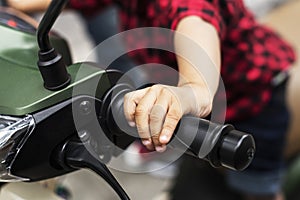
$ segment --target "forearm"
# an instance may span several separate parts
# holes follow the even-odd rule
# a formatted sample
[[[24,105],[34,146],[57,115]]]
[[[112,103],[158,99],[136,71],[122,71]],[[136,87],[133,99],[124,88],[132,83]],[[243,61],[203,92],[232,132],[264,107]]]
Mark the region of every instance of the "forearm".
[[[190,16],[181,20],[178,25],[176,31],[178,34],[175,35],[174,41],[176,54],[177,56],[178,68],[180,76],[178,86],[190,85],[194,85],[197,91],[194,91],[197,100],[199,96],[204,96],[203,92],[211,97],[207,100],[212,102],[213,97],[215,94],[218,87],[220,72],[221,53],[220,52],[220,40],[217,32],[213,26],[196,16]]]
[[[192,16],[193,17],[187,17],[180,21],[175,32],[174,41],[176,55],[178,63],[179,77],[178,87],[174,87],[163,85],[157,85],[126,94],[124,100],[124,113],[128,121],[130,126],[136,126],[144,145],[150,150],[155,148],[158,151],[165,151],[166,145],[170,140],[179,121],[184,114],[192,114],[200,117],[204,117],[211,113],[213,98],[218,86],[220,71],[220,42],[217,32],[214,27],[204,21],[200,18]]]
[[[6,0],[6,1],[9,6],[21,11],[29,13],[30,12],[44,11],[49,5],[51,1],[52,0]]]

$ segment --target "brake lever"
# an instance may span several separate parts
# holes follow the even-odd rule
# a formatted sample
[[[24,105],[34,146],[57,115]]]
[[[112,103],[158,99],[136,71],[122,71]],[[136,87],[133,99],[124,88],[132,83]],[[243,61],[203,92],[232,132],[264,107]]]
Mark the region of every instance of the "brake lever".
[[[66,169],[82,169],[84,168],[92,170],[105,180],[119,196],[121,200],[128,200],[130,199],[122,187],[104,163],[99,160],[97,155],[96,155],[87,148],[88,144],[85,142],[76,137],[72,137],[64,143],[60,149],[57,160],[62,167]]]

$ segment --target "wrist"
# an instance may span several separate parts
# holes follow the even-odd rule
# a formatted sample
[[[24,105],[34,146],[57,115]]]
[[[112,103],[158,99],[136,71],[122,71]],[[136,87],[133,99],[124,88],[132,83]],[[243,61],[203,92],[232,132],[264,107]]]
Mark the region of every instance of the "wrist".
[[[213,101],[213,96],[209,90],[205,85],[197,84],[193,84],[189,83],[191,84],[187,84],[180,86],[182,92],[183,100],[187,106],[185,110],[185,114],[191,114],[198,117],[205,117],[211,113]]]

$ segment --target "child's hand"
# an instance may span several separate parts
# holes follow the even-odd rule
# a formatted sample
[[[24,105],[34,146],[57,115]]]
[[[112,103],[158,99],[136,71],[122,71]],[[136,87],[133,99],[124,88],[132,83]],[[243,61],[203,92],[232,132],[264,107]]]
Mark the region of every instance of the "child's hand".
[[[124,97],[124,110],[126,118],[130,126],[136,126],[143,143],[149,150],[154,150],[162,152],[166,149],[166,145],[170,140],[179,121],[184,114],[192,114],[196,116],[203,117],[210,113],[212,105],[212,98],[210,98],[210,93],[204,88],[197,85],[188,84],[179,87],[175,87],[163,85],[157,85],[129,93]]]
[[[48,7],[51,2],[51,0],[7,0],[7,4],[11,7],[24,12],[29,13],[41,11],[45,11]]]

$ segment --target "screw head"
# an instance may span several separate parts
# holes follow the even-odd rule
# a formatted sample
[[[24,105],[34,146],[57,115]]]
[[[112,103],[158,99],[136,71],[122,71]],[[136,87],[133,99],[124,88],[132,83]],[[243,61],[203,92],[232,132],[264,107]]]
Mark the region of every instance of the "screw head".
[[[255,152],[256,151],[252,148],[250,148],[250,150],[249,148],[247,152],[248,158],[249,160],[253,159]]]
[[[79,132],[78,130],[79,139],[80,137],[81,141],[85,142],[90,140],[90,133],[86,130],[80,130]]]
[[[80,113],[83,115],[87,115],[91,113],[92,109],[92,103],[89,101],[82,101],[79,106]]]

